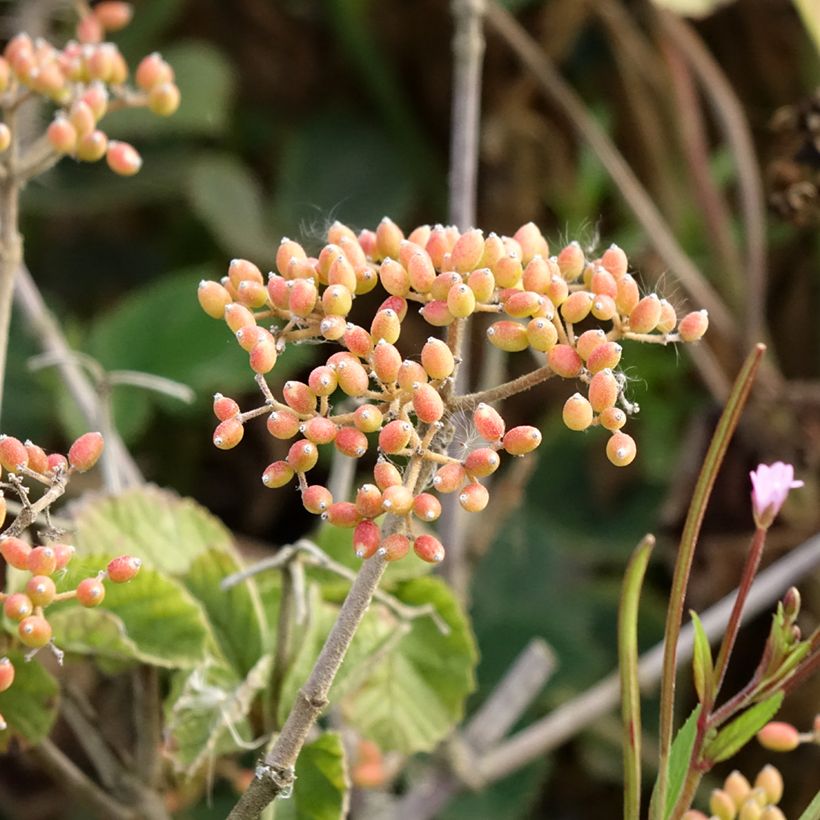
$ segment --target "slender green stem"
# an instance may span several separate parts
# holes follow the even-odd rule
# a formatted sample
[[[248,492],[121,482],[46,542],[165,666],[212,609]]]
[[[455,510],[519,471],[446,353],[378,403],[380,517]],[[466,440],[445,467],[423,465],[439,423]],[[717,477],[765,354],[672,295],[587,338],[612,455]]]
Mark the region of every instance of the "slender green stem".
[[[640,594],[650,555],[655,543],[654,536],[647,534],[634,550],[626,569],[622,590],[618,619],[618,642],[623,728],[624,779],[624,820],[639,820],[641,796],[641,727],[640,692],[638,678],[638,652],[637,635]]]
[[[651,817],[662,818],[668,787],[668,766],[673,734],[676,660],[684,603],[697,540],[707,505],[721,464],[748,397],[756,373],[766,346],[759,343],[746,359],[734,384],[708,450],[695,488],[678,550],[666,620],[660,710],[660,764],[655,802],[651,808]]]

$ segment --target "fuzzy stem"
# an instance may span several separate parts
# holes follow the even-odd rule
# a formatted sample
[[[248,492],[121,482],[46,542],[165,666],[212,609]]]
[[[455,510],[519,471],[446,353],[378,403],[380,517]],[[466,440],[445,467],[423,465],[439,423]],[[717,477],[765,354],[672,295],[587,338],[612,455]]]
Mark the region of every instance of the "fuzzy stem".
[[[7,114],[7,123],[12,130],[12,143],[7,152],[8,156],[5,166],[7,174],[0,184],[0,413],[1,415],[5,381],[8,346],[15,276],[22,260],[22,239],[19,233],[19,204],[20,184],[15,175],[14,165],[17,147],[12,114]]]
[[[554,372],[546,365],[496,387],[470,394],[463,395],[455,399],[452,403],[453,410],[474,408],[479,403],[489,403],[506,398],[529,389],[547,380],[552,376]]]

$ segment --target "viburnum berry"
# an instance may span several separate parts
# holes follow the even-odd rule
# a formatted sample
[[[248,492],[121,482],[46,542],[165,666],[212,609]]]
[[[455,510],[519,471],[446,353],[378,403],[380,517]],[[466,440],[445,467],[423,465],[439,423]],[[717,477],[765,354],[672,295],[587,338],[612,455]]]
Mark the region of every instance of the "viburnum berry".
[[[609,439],[606,446],[606,453],[610,462],[616,466],[625,466],[632,462],[636,455],[636,445],[634,440],[631,436],[619,431],[614,433]]]
[[[589,286],[590,291],[596,296],[604,295],[612,299],[614,305],[614,300],[617,295],[617,283],[615,277],[607,270],[603,266],[598,266],[594,270],[590,279]]]
[[[503,419],[497,411],[489,405],[484,403],[479,403],[473,413],[473,422],[480,436],[488,441],[497,441],[501,439],[505,432],[505,423]]]
[[[216,447],[223,450],[231,449],[239,444],[243,437],[244,433],[244,426],[237,418],[229,418],[217,425],[213,435],[213,442]]]
[[[610,369],[605,369],[595,373],[589,383],[588,394],[589,402],[592,408],[596,413],[600,413],[607,408],[615,405],[619,394],[619,385],[617,379]]]
[[[538,255],[546,258],[549,254],[549,247],[539,228],[531,221],[517,229],[512,238],[519,243],[521,250],[521,257],[524,264],[528,264],[532,258]]]
[[[337,432],[334,442],[337,450],[344,455],[354,458],[359,458],[365,454],[368,448],[368,442],[367,438],[362,431],[353,427],[341,427]]]
[[[640,293],[637,282],[630,274],[626,273],[616,281],[616,295],[615,300],[617,309],[621,314],[629,316],[640,301]]]
[[[381,544],[382,536],[380,527],[371,520],[365,520],[357,524],[354,530],[353,539],[353,549],[358,558],[366,559],[372,557],[376,552]]]
[[[593,351],[601,345],[606,343],[607,340],[605,332],[599,328],[595,328],[583,332],[576,340],[575,348],[582,360],[587,361]]]
[[[475,294],[467,284],[459,283],[452,286],[448,292],[447,297],[447,306],[450,313],[457,318],[465,318],[472,315],[475,312],[476,302]]]
[[[496,451],[490,448],[483,447],[473,450],[468,454],[463,463],[464,468],[468,475],[476,477],[485,477],[490,475],[495,472],[500,464],[500,459]]]
[[[105,154],[108,166],[115,173],[121,176],[133,176],[139,171],[142,165],[142,159],[140,155],[134,147],[128,143],[116,140],[112,140],[108,142]]]
[[[686,314],[680,321],[678,327],[678,331],[683,342],[694,342],[700,340],[703,336],[708,328],[708,314],[705,309]]]
[[[420,421],[429,424],[440,420],[444,414],[444,405],[442,397],[436,389],[427,383],[415,383],[413,390],[413,400],[412,398],[413,410]]]
[[[252,370],[259,374],[265,374],[271,371],[275,366],[278,356],[276,343],[272,336],[269,335],[259,339],[249,353],[249,363]]]
[[[446,327],[452,324],[456,319],[449,310],[446,301],[440,300],[433,300],[425,304],[419,311],[420,314],[427,323],[435,327]]]
[[[367,355],[371,346],[381,340],[394,344],[399,338],[401,330],[401,324],[398,314],[391,308],[386,308],[378,311],[373,318],[367,341],[358,331],[367,332],[362,328],[358,328],[348,346],[351,351],[361,355]]]
[[[385,488],[382,494],[382,506],[385,511],[400,516],[405,516],[410,512],[413,506],[414,497],[410,489],[400,484]]]
[[[303,424],[300,429],[304,436],[309,440],[316,444],[328,444],[334,441],[338,432],[338,428],[336,424],[328,418],[321,416],[315,416]]]
[[[383,499],[381,490],[375,484],[365,483],[358,488],[355,503],[356,508],[360,515],[366,518],[375,518],[382,514],[384,510],[382,505]]]
[[[472,290],[477,302],[482,303],[487,303],[492,299],[496,284],[491,270],[487,267],[475,269],[467,276],[467,285]]]
[[[213,412],[217,419],[223,421],[236,416],[240,413],[240,408],[238,404],[234,399],[224,396],[220,393],[216,393],[213,398]]]
[[[68,468],[68,460],[64,455],[57,453],[48,454],[48,472],[52,474],[65,472]]]
[[[525,350],[530,344],[526,327],[518,322],[510,320],[502,320],[492,324],[485,332],[490,343],[504,352],[517,352]]]
[[[402,363],[398,376],[398,383],[401,388],[406,394],[411,395],[418,384],[422,384],[428,382],[428,373],[420,363],[406,358]]]
[[[398,375],[402,362],[402,358],[397,348],[383,339],[380,339],[371,354],[371,363],[374,372],[379,381],[386,384],[389,384],[397,381]]]
[[[425,249],[418,248],[409,255],[405,263],[411,287],[418,293],[428,293],[436,277],[436,274],[432,259]]]
[[[344,317],[336,316],[325,316],[320,323],[319,328],[322,335],[327,341],[337,341],[344,336],[347,324]]]
[[[373,469],[374,479],[379,489],[383,491],[390,486],[398,485],[402,483],[402,477],[400,472],[396,466],[385,459],[381,459],[376,462]]]
[[[108,31],[118,31],[127,26],[131,20],[133,15],[133,8],[130,3],[117,0],[104,0],[93,7],[92,12],[104,29]]]
[[[459,463],[452,462],[444,465],[438,469],[434,476],[432,481],[433,485],[438,492],[446,494],[457,491],[463,484],[467,478],[465,468]]]
[[[586,364],[588,370],[593,374],[605,369],[614,370],[620,362],[622,351],[621,345],[615,342],[608,342],[599,345],[589,354]]]
[[[618,279],[626,273],[628,265],[627,257],[623,250],[617,245],[613,243],[604,253],[600,260],[600,265],[612,274],[615,279]]]
[[[455,361],[452,352],[446,343],[434,337],[430,337],[422,348],[421,355],[421,364],[431,379],[441,380],[449,377],[455,369]]]
[[[556,308],[560,307],[569,297],[569,288],[565,279],[558,275],[553,275],[547,287],[545,294]]]
[[[488,490],[481,484],[477,482],[473,482],[464,486],[458,496],[459,503],[467,512],[479,512],[486,508],[489,498]]]
[[[368,373],[359,361],[351,359],[339,362],[336,366],[336,370],[339,386],[346,395],[356,398],[365,394],[369,386],[369,380]]]
[[[235,333],[241,328],[247,326],[256,326],[256,321],[252,313],[244,306],[236,302],[231,302],[224,307],[224,318],[227,325],[231,331]]]
[[[559,269],[563,278],[570,282],[574,281],[580,277],[585,266],[585,256],[578,242],[574,241],[563,248],[559,253],[556,260]]]
[[[308,385],[314,394],[318,396],[329,396],[335,391],[338,381],[336,373],[331,367],[325,366],[320,366],[313,369],[308,378]]]
[[[456,285],[463,283],[461,275],[454,271],[449,270],[443,272],[438,275],[431,286],[430,293],[434,301],[442,301],[446,303],[449,292]]]
[[[255,325],[247,325],[239,328],[235,333],[235,337],[241,348],[246,352],[250,353],[254,347],[266,334],[270,337],[271,333],[263,328]]]
[[[563,378],[573,378],[579,375],[583,367],[583,363],[580,357],[574,348],[569,345],[561,343],[554,346],[548,351],[547,360],[550,367],[555,374]]]
[[[134,556],[126,555],[122,555],[111,560],[108,564],[106,570],[107,577],[114,583],[125,583],[131,581],[138,573],[142,565],[142,560]]]
[[[105,588],[102,582],[96,577],[83,579],[78,585],[76,591],[76,598],[79,604],[87,608],[92,608],[101,604],[105,596]]]
[[[347,528],[351,528],[356,526],[360,522],[362,517],[359,513],[354,503],[342,501],[332,503],[322,515],[331,525]]]
[[[442,511],[441,504],[436,496],[429,493],[421,493],[414,498],[413,503],[413,512],[415,516],[424,521],[429,522],[437,520],[440,516]]]
[[[788,723],[780,721],[773,721],[766,724],[757,734],[757,740],[763,747],[771,751],[782,752],[792,751],[800,745],[800,734],[794,726]]]
[[[44,617],[36,615],[32,615],[23,619],[18,626],[18,634],[23,644],[31,648],[40,648],[48,644],[51,639],[52,633],[52,628],[48,622]]]
[[[300,473],[304,473],[310,471],[316,464],[318,460],[318,450],[315,444],[305,439],[297,440],[290,448],[286,460],[295,472]]]
[[[28,466],[28,453],[24,444],[15,437],[4,435],[0,435],[0,465],[10,472],[14,472],[20,468]]]
[[[53,600],[56,593],[56,586],[53,580],[49,577],[45,575],[34,575],[26,583],[25,591],[32,604],[36,607],[44,607],[49,605]]]
[[[590,313],[594,299],[593,293],[585,291],[576,291],[569,296],[562,304],[560,309],[562,317],[569,323],[574,324],[583,321]]]
[[[497,286],[501,288],[515,288],[521,280],[523,275],[523,267],[520,257],[516,255],[506,254],[498,259],[494,264],[490,266]]]
[[[295,473],[292,467],[286,461],[280,460],[270,464],[264,471],[262,475],[262,481],[265,486],[272,489],[279,488],[289,483],[293,478]]]
[[[617,314],[617,307],[614,299],[606,294],[596,295],[592,303],[591,312],[592,316],[601,321],[609,321]]]
[[[439,540],[433,536],[428,534],[423,534],[415,537],[413,544],[414,551],[419,558],[429,563],[439,563],[445,558],[445,549]]]
[[[305,509],[314,514],[318,515],[326,511],[334,501],[331,493],[327,488],[322,485],[309,485],[302,493],[302,502]]]
[[[41,474],[45,474],[48,470],[48,457],[43,449],[29,440],[25,440],[24,445],[28,455],[28,468]]]
[[[616,407],[608,407],[601,411],[599,417],[599,422],[603,428],[613,432],[621,429],[625,424],[627,419],[624,411]]]
[[[0,553],[9,565],[17,569],[24,570],[28,570],[28,557],[32,549],[30,545],[18,537],[9,537],[0,541]]]
[[[386,537],[379,546],[378,553],[382,555],[386,561],[395,561],[404,558],[408,553],[410,549],[410,541],[406,535],[395,533]]]
[[[384,426],[379,434],[379,447],[384,453],[391,454],[397,453],[406,448],[413,433],[413,426],[407,421],[397,419]]]
[[[383,421],[383,415],[380,409],[371,404],[364,404],[355,409],[353,416],[355,425],[358,430],[364,433],[372,433],[381,429]]]
[[[536,449],[541,443],[541,433],[537,428],[525,425],[512,428],[504,435],[502,443],[504,448],[510,455],[519,456],[527,454]]]
[[[2,657],[0,660],[0,692],[8,690],[13,683],[15,675],[15,668],[11,661],[8,657]]]
[[[629,314],[629,327],[632,332],[639,333],[648,333],[654,330],[660,320],[662,308],[659,297],[656,294],[652,293],[641,299]]]
[[[382,303],[379,308],[380,311],[392,310],[397,315],[399,322],[402,322],[406,316],[408,308],[407,300],[403,297],[395,295],[389,295]]]
[[[577,392],[567,399],[563,407],[562,416],[564,423],[570,430],[579,431],[586,430],[591,425],[593,418],[593,408],[589,400]]]
[[[674,307],[667,299],[660,299],[661,309],[661,315],[656,328],[657,331],[664,334],[673,332],[677,324],[677,315]]]
[[[294,437],[299,431],[301,424],[300,420],[295,414],[288,410],[276,410],[269,414],[266,424],[267,428],[271,435],[278,439],[287,440]]]
[[[551,320],[541,317],[531,319],[526,328],[527,340],[530,347],[541,352],[546,352],[550,349],[557,343],[558,339],[557,329]]]
[[[18,622],[32,614],[34,605],[27,595],[23,593],[13,593],[6,598],[3,604],[3,609],[6,616],[10,619]]]
[[[265,306],[268,301],[268,293],[267,289],[262,283],[249,280],[245,280],[240,282],[236,288],[236,297],[239,302],[251,309],[259,309]]]
[[[315,412],[317,397],[306,383],[293,380],[288,380],[283,387],[283,396],[287,405],[297,413],[307,414]]]
[[[82,435],[71,445],[68,454],[68,460],[71,467],[79,472],[86,472],[94,466],[102,454],[104,447],[104,442],[102,434],[98,432],[90,432]]]
[[[56,569],[56,554],[54,549],[50,546],[39,546],[32,549],[28,554],[26,560],[26,568],[34,575],[51,575]]]

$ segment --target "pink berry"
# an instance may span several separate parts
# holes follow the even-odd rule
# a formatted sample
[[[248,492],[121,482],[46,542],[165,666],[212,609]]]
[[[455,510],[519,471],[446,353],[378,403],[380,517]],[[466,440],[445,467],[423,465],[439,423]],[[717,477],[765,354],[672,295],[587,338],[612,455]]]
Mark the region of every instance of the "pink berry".
[[[6,598],[3,605],[3,609],[6,616],[10,619],[18,622],[32,614],[34,605],[27,595],[23,593],[13,593]]]
[[[405,359],[400,368],[398,376],[398,383],[404,393],[411,395],[415,389],[417,385],[423,384],[428,381],[428,374],[422,365],[418,362],[409,359]]]
[[[76,597],[79,604],[85,607],[90,608],[95,607],[102,603],[105,596],[105,587],[98,578],[95,577],[82,580],[78,585],[76,591]]]
[[[156,52],[143,58],[139,64],[135,73],[135,81],[139,88],[148,91],[155,86],[167,82],[172,82],[174,78],[173,70],[169,64],[163,60],[159,53]]]
[[[557,264],[564,279],[571,282],[579,278],[585,266],[585,259],[584,254],[580,246],[577,242],[573,241],[562,249],[557,256]]]
[[[0,541],[0,553],[9,565],[21,570],[28,570],[28,557],[32,550],[31,546],[21,539],[16,537],[10,537]]]
[[[625,274],[628,266],[628,261],[625,253],[618,245],[612,244],[603,254],[600,261],[601,266],[611,273],[614,278],[618,279]]]
[[[367,559],[373,556],[379,548],[381,541],[381,531],[379,526],[370,520],[365,520],[356,525],[353,536],[353,548],[356,555],[360,558]]]
[[[45,474],[48,470],[48,457],[42,448],[28,440],[24,443],[28,456],[28,468],[41,474]]]
[[[400,251],[400,244],[404,237],[402,232],[394,222],[387,217],[384,217],[379,224],[375,232],[376,246],[376,251],[381,259],[387,257],[398,258]]]
[[[31,648],[40,648],[46,645],[50,641],[52,633],[51,627],[47,620],[41,616],[33,615],[23,619],[18,626],[18,634],[23,644]]]
[[[438,391],[428,383],[418,383],[414,386],[412,403],[414,412],[420,421],[429,424],[440,420],[444,414],[444,403]]]
[[[28,554],[26,562],[26,568],[34,575],[50,575],[56,571],[56,554],[54,550],[51,546],[39,546],[32,549]]]
[[[235,418],[231,418],[219,423],[215,429],[213,436],[213,442],[216,447],[223,450],[231,449],[238,445],[242,439],[244,434],[244,428],[241,422]]]
[[[368,373],[359,361],[355,360],[347,360],[339,362],[336,366],[336,370],[339,386],[346,395],[356,398],[363,395],[369,389],[369,380]]]
[[[800,743],[800,737],[799,733],[795,727],[785,722],[773,721],[765,725],[757,734],[758,742],[765,748],[771,751],[784,752],[795,750]]]
[[[224,396],[220,393],[215,393],[213,400],[213,410],[214,414],[218,420],[223,421],[237,416],[240,412],[240,408],[238,404],[234,399]]]
[[[402,358],[397,348],[383,339],[381,339],[376,345],[371,355],[371,363],[374,372],[379,381],[386,384],[391,384],[396,382],[402,362]]]
[[[402,477],[398,468],[389,461],[380,459],[376,463],[373,469],[374,479],[379,489],[383,491],[390,486],[398,485],[402,483]]]
[[[652,293],[641,299],[629,314],[629,329],[633,332],[642,334],[651,332],[655,329],[661,317],[661,305],[660,300],[656,294]]]
[[[537,428],[530,426],[519,426],[513,428],[506,433],[503,439],[503,447],[510,455],[519,456],[527,454],[536,449],[541,443],[541,433]]]
[[[354,411],[354,423],[357,429],[364,433],[372,433],[381,429],[383,421],[383,415],[380,409],[371,404],[362,404]]]
[[[618,311],[623,315],[629,316],[640,300],[640,293],[636,280],[629,274],[625,274],[616,281],[617,289],[615,300]]]
[[[473,228],[464,232],[457,240],[451,249],[451,262],[453,269],[460,273],[466,273],[478,267],[483,256],[485,243],[482,231]]]
[[[505,254],[498,259],[494,264],[490,266],[496,282],[496,285],[501,288],[515,288],[521,280],[523,275],[523,266],[520,257],[516,255]]]
[[[68,454],[68,460],[71,467],[79,472],[86,472],[94,466],[102,454],[104,447],[104,441],[100,432],[90,432],[82,435],[71,445]]]
[[[615,342],[606,342],[606,343],[596,346],[588,356],[586,365],[588,370],[593,374],[605,369],[614,370],[620,362],[622,351],[621,345]]]
[[[701,310],[686,314],[680,321],[678,328],[681,338],[685,342],[692,342],[697,341],[702,338],[708,328],[708,314],[706,310]]]
[[[505,424],[503,419],[495,409],[484,403],[479,403],[473,414],[473,421],[480,436],[488,441],[497,441],[501,439],[505,431]]]
[[[302,434],[309,440],[316,444],[328,444],[334,441],[338,432],[338,428],[336,424],[328,418],[321,416],[315,416],[302,426]]]
[[[133,176],[140,170],[142,163],[142,158],[135,148],[128,143],[111,139],[108,144],[106,154],[107,163],[110,169],[115,173],[122,176]]]
[[[8,657],[2,657],[0,660],[0,693],[10,688],[13,683],[15,675],[15,669],[12,663]]]
[[[338,382],[336,373],[331,367],[325,366],[320,366],[313,369],[308,378],[308,386],[315,395],[320,396],[330,396],[336,389]]]
[[[420,314],[427,323],[435,327],[447,327],[455,321],[455,318],[449,310],[446,300],[433,300],[425,304],[419,311]]]
[[[271,435],[278,439],[287,440],[294,437],[299,431],[301,424],[297,416],[293,413],[287,410],[276,410],[269,414],[266,423],[267,429]]]
[[[491,448],[483,447],[476,449],[469,453],[464,462],[464,469],[470,476],[477,477],[485,477],[490,475],[495,472],[500,464],[500,459],[497,452]]]
[[[142,560],[134,556],[124,555],[113,559],[108,564],[106,570],[108,578],[114,583],[124,583],[133,579],[138,573],[142,565]]]
[[[77,142],[77,132],[74,126],[64,114],[58,114],[57,116],[47,128],[47,138],[52,147],[60,154],[67,154],[71,153],[75,150]]]
[[[587,291],[576,291],[569,296],[561,305],[561,314],[566,321],[573,324],[583,321],[590,313],[594,299],[593,294]]]
[[[175,113],[179,107],[181,100],[180,90],[176,84],[169,82],[156,85],[149,90],[148,103],[149,109],[155,114],[159,116],[168,117]]]
[[[504,299],[503,305],[505,313],[512,318],[527,318],[535,316],[542,311],[546,303],[544,297],[533,291],[514,291]]]
[[[290,482],[294,476],[294,469],[285,461],[281,460],[272,463],[265,469],[262,475],[262,482],[266,487],[274,489],[284,486]]]
[[[26,584],[25,591],[32,604],[36,607],[44,607],[49,605],[53,600],[56,593],[56,587],[54,581],[49,577],[45,575],[33,575]]]
[[[588,391],[589,402],[596,413],[600,413],[607,408],[615,406],[619,393],[619,387],[617,379],[610,369],[605,369],[596,373],[592,378],[589,384]]]
[[[438,469],[432,481],[434,488],[440,493],[449,493],[457,491],[462,485],[466,479],[466,473],[463,466],[458,463],[448,463]]]
[[[405,535],[394,533],[383,540],[378,550],[379,554],[383,556],[386,561],[395,561],[404,558],[408,553],[410,549],[410,541]]]
[[[127,26],[133,15],[133,8],[131,3],[114,0],[104,0],[93,7],[93,13],[105,30],[110,31],[118,31]]]
[[[306,383],[290,380],[285,383],[283,387],[283,396],[287,405],[297,413],[314,413],[316,406],[316,396]]]

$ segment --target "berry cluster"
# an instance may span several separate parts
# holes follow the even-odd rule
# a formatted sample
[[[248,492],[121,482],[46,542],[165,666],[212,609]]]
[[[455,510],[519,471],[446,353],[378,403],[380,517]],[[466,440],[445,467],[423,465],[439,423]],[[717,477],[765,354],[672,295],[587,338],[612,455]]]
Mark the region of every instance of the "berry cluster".
[[[112,140],[97,126],[106,112],[116,108],[145,106],[159,116],[171,116],[180,104],[180,92],[174,81],[174,70],[156,53],[142,59],[135,73],[136,90],[127,85],[129,67],[115,43],[103,42],[104,33],[123,28],[131,19],[131,5],[123,2],[101,2],[92,8],[85,8],[76,28],[76,37],[60,50],[42,38],[33,39],[26,33],[18,34],[9,41],[0,60],[0,107],[12,111],[30,95],[39,95],[56,104],[58,109],[42,140],[20,159],[23,169],[31,166],[29,174],[38,172],[63,155],[69,155],[80,161],[95,162],[105,157],[110,168],[117,174],[128,176],[138,173],[142,161],[138,152],[128,143]],[[6,151],[12,143],[12,132],[7,124],[0,122],[0,152]]]
[[[219,421],[212,440],[223,450],[238,445],[248,419],[266,414],[269,433],[279,439],[297,438],[285,459],[268,465],[262,479],[267,487],[280,487],[297,478],[305,508],[339,526],[354,527],[355,552],[365,559],[378,551],[389,560],[402,558],[412,546],[423,560],[440,561],[445,551],[432,535],[414,533],[414,517],[426,523],[438,518],[442,506],[434,493],[457,493],[461,507],[474,513],[485,508],[489,495],[481,480],[498,470],[501,450],[518,457],[535,449],[542,439],[537,429],[526,425],[507,430],[503,418],[489,404],[554,375],[586,384],[587,396],[576,393],[564,406],[564,421],[574,431],[599,425],[611,433],[606,454],[615,465],[626,465],[635,457],[635,442],[620,430],[634,407],[623,398],[625,379],[617,369],[621,356],[620,339],[660,342],[695,341],[707,330],[705,311],[690,313],[678,321],[673,305],[653,294],[642,297],[621,250],[614,245],[598,259],[587,260],[578,242],[569,244],[553,258],[539,229],[530,222],[509,238],[446,227],[419,226],[407,236],[386,217],[375,230],[356,233],[338,222],[329,227],[326,243],[313,258],[297,243],[285,237],[276,252],[276,271],[266,277],[250,260],[234,259],[222,281],[202,281],[197,292],[200,304],[209,316],[224,320],[245,352],[266,400],[263,406],[243,413],[235,400],[216,394],[213,410]],[[453,395],[462,322],[475,314],[504,314],[486,330],[489,342],[508,353],[530,349],[545,364],[527,376],[481,394]],[[332,445],[344,455],[359,458],[369,450],[368,434],[377,435],[378,457],[371,482],[358,487],[354,501],[336,500],[325,486],[308,482],[307,474],[317,463],[319,446]],[[310,340],[336,342],[342,347],[310,372],[307,382],[287,381],[279,402],[265,380],[286,345]],[[417,359],[404,357],[397,346],[410,303],[420,304],[420,314],[432,327],[448,327],[448,342],[430,336]],[[446,454],[449,420],[454,412],[469,410],[482,443],[461,459]],[[367,327],[348,321],[355,299],[373,290],[379,283],[387,294]],[[387,512],[403,520],[398,530],[384,537],[374,520]],[[333,402],[349,400],[356,408],[333,414]],[[579,327],[592,321],[606,322],[608,329]],[[403,473],[393,462],[404,459]]]
[[[683,814],[683,820],[785,820],[784,814],[777,806],[783,796],[784,786],[782,776],[777,768],[771,765],[766,765],[757,773],[753,786],[740,771],[734,770],[725,778],[722,788],[717,788],[712,791],[709,802],[710,816],[694,809]]]
[[[17,495],[22,505],[22,512],[0,536],[0,553],[8,566],[30,573],[22,592],[0,593],[0,598],[5,616],[17,624],[19,642],[35,651],[51,643],[52,629],[44,613],[45,609],[55,602],[75,599],[84,607],[94,607],[102,603],[105,595],[104,578],[116,583],[128,582],[138,573],[142,561],[130,556],[121,556],[110,561],[105,571],[81,581],[75,589],[58,593],[55,581],[71,561],[75,551],[74,546],[55,540],[63,533],[50,524],[49,503],[61,495],[70,476],[76,472],[85,472],[94,466],[102,454],[103,438],[98,432],[83,434],[72,444],[67,454],[53,453],[47,455],[43,449],[30,441],[22,442],[11,436],[0,436],[0,465],[6,472],[0,487]],[[24,479],[30,479],[46,487],[46,492],[37,503],[46,515],[48,543],[32,546],[18,536],[36,517],[35,507],[29,499],[30,490]],[[0,693],[13,684],[15,672],[12,662],[5,656],[0,661]],[[4,524],[7,513],[5,496],[0,490],[0,528]],[[5,722],[0,714],[0,729],[5,729]]]

